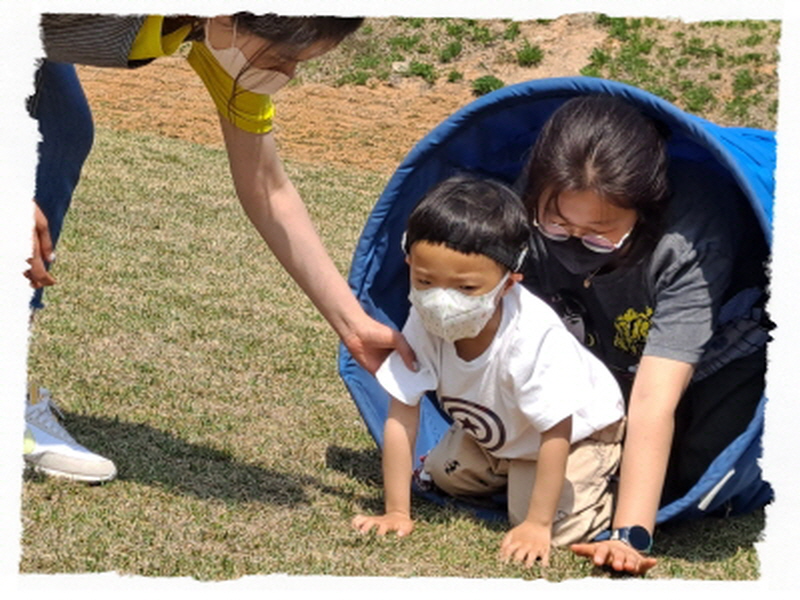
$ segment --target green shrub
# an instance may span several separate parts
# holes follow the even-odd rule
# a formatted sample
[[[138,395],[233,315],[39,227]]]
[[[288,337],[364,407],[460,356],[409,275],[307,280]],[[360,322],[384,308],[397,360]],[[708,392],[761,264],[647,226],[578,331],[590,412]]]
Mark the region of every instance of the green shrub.
[[[601,78],[603,74],[602,73],[601,69],[594,65],[590,64],[580,69],[579,72],[582,76],[591,77]]]
[[[777,99],[772,101],[768,107],[768,115],[769,113],[773,117],[777,115],[778,105],[778,101]]]
[[[706,86],[702,85],[692,85],[687,86],[682,97],[686,105],[686,109],[690,112],[696,113],[701,111],[714,104],[716,101],[712,91]]]
[[[611,62],[612,58],[610,54],[604,51],[599,48],[595,48],[590,55],[590,64],[596,67],[601,68],[607,65]]]
[[[466,32],[466,26],[462,24],[454,23],[448,23],[446,26],[446,31],[448,35],[457,39],[457,40],[461,40],[465,36]]]
[[[596,24],[608,29],[610,37],[623,41],[627,40],[631,32],[641,27],[641,20],[637,19],[629,20],[623,17],[610,17],[605,14],[599,14],[596,19]]]
[[[733,91],[737,96],[756,87],[757,81],[753,74],[747,69],[741,69],[736,72],[734,76],[733,87]]]
[[[348,84],[355,85],[365,85],[371,76],[368,72],[361,70],[355,70],[357,71],[350,72],[343,75],[336,80],[336,85],[340,86]]]
[[[491,32],[488,27],[484,26],[474,26],[472,30],[471,36],[471,40],[475,42],[480,44],[487,45],[494,40],[494,36]]]
[[[509,23],[504,32],[502,37],[506,40],[512,41],[516,40],[520,33],[520,23],[516,22]]]
[[[433,67],[433,66],[427,63],[423,63],[416,61],[411,61],[409,68],[409,74],[420,77],[430,84],[435,83],[437,76]]]
[[[755,63],[753,64],[759,65],[763,63],[764,57],[764,53],[750,52],[742,55],[738,57],[733,57],[732,61],[736,64]]]
[[[701,38],[697,37],[693,37],[685,44],[684,44],[682,49],[684,53],[699,59],[705,59],[714,56],[720,57],[724,55],[724,49],[715,42],[708,46],[705,45],[705,41]]]
[[[389,46],[394,49],[401,49],[407,51],[411,50],[420,40],[420,35],[414,35],[412,36],[397,36],[389,39],[388,42]]]
[[[753,99],[740,96],[738,96],[725,104],[724,111],[726,115],[741,121],[747,118],[750,107],[754,104]]]
[[[741,41],[740,44],[748,47],[752,47],[756,46],[762,42],[764,38],[762,35],[754,33],[749,36]]]
[[[461,53],[463,48],[460,41],[456,40],[448,44],[440,51],[439,56],[440,62],[447,63],[458,57]]]
[[[492,75],[486,75],[474,80],[472,84],[472,90],[474,95],[481,96],[504,87],[505,83],[498,78]]]
[[[381,63],[381,59],[377,55],[370,54],[357,55],[353,61],[353,67],[357,69],[372,69],[377,68]]]
[[[524,45],[516,53],[516,59],[518,64],[523,67],[527,67],[536,66],[540,64],[544,57],[544,53],[538,45],[530,45],[528,41],[525,41]]]
[[[460,72],[456,70],[451,70],[447,77],[447,81],[451,83],[454,83],[463,80],[463,74]]]
[[[645,86],[644,90],[645,89],[651,93],[664,99],[670,102],[674,102],[677,98],[670,88],[662,85],[654,85],[652,86]]]

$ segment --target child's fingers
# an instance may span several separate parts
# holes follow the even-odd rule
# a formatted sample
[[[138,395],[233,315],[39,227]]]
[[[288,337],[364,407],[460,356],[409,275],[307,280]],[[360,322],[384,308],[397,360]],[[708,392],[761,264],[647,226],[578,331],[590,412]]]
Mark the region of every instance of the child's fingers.
[[[413,522],[409,520],[408,522],[401,522],[384,517],[379,517],[362,515],[358,515],[352,519],[351,523],[354,528],[361,533],[367,533],[374,530],[376,535],[383,536],[391,532],[395,532],[400,537],[410,534],[413,529]]]
[[[533,562],[540,561],[539,562],[542,567],[549,567],[549,547],[544,548],[537,552]],[[532,563],[527,566],[532,567],[534,563]]]
[[[357,515],[351,522],[353,527],[361,533],[366,533],[370,531],[375,525],[374,520],[370,517],[363,515]]]
[[[507,563],[512,561],[520,563],[529,568],[538,562],[544,567],[549,566],[549,546],[540,548],[530,544],[507,542],[504,540],[500,550],[500,558]]]
[[[525,563],[528,557],[529,551],[528,547],[518,542],[510,542],[503,548],[501,548],[501,557],[506,563],[514,561],[513,562]]]
[[[512,558],[514,554],[518,547],[518,544],[513,544],[509,539],[504,539],[501,545],[500,550],[500,558],[505,562],[509,562]]]
[[[520,545],[519,541],[516,540],[512,532],[507,532],[502,541],[500,547],[500,554],[501,558],[508,562]]]

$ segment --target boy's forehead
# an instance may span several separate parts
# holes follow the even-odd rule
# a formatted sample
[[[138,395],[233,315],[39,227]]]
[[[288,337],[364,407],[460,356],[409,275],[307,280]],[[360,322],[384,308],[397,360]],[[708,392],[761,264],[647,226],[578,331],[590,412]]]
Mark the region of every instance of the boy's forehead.
[[[435,243],[423,240],[418,240],[410,247],[410,258],[413,266],[434,271],[441,270],[453,270],[479,272],[492,271],[503,268],[495,260],[483,254],[477,253],[466,253],[453,249],[443,243]]]

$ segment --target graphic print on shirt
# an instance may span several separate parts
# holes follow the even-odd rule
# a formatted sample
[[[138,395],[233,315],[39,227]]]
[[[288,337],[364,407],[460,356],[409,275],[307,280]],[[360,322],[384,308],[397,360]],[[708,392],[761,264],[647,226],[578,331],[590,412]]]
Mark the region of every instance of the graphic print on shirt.
[[[505,445],[507,434],[503,423],[493,411],[482,405],[466,400],[456,398],[442,397],[440,401],[442,408],[456,423],[460,423],[464,430],[472,436],[486,451],[493,452]]]
[[[624,352],[638,357],[642,354],[650,328],[651,320],[654,311],[651,307],[646,306],[643,311],[639,312],[632,308],[629,308],[624,312],[618,315],[614,322],[614,326],[615,334],[613,343],[614,347]]]

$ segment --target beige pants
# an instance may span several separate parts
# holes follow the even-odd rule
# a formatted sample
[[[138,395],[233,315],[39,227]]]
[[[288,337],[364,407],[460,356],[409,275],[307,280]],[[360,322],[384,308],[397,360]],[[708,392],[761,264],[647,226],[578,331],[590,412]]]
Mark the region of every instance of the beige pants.
[[[588,540],[610,527],[613,510],[614,492],[612,477],[616,472],[619,464],[624,427],[624,418],[572,446],[568,459],[565,479],[553,525],[552,544],[557,547]],[[527,514],[536,474],[536,461],[499,459],[486,452],[459,424],[454,424],[424,460],[424,470],[443,491],[455,497],[464,498],[493,495],[507,487],[509,520],[513,527],[523,521]]]

